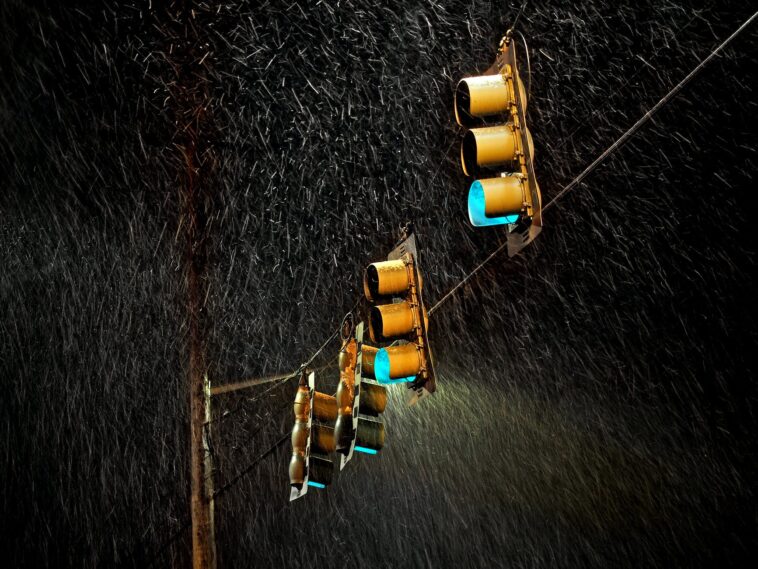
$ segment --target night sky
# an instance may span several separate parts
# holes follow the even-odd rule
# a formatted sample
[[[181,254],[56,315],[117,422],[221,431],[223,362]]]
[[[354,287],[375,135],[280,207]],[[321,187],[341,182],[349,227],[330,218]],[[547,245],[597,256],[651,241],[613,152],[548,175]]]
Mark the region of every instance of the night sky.
[[[359,297],[364,265],[385,258],[407,220],[417,228],[426,299],[432,305],[505,240],[505,228],[471,228],[466,211],[468,185],[457,158],[462,134],[452,115],[456,81],[486,69],[519,7],[517,2],[370,1],[160,2],[80,2],[0,1],[0,461],[0,544],[8,567],[187,567],[190,559],[189,516],[189,383],[185,200],[187,124],[196,124],[198,202],[202,218],[202,338],[212,385],[293,372],[327,340]],[[758,561],[758,393],[754,352],[758,343],[757,254],[752,223],[756,216],[758,23],[745,31],[627,143],[545,213],[541,236],[517,258],[501,253],[432,315],[429,334],[437,365],[438,393],[414,407],[405,407],[403,386],[393,387],[385,416],[387,443],[379,456],[358,456],[329,488],[289,503],[289,443],[255,461],[292,428],[295,381],[276,382],[213,398],[212,438],[217,489],[235,481],[215,502],[219,567],[754,567]],[[753,13],[748,1],[529,2],[517,24],[528,43],[532,71],[529,120],[543,201],[551,199]],[[335,340],[314,361],[319,389],[332,393],[338,380]]]

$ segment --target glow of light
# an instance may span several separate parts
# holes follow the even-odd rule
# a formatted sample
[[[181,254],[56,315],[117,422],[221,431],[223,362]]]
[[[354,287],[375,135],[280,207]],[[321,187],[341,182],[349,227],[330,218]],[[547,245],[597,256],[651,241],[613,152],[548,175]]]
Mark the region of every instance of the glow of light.
[[[416,376],[397,378],[390,378],[390,362],[389,355],[386,350],[382,348],[376,353],[374,364],[374,372],[376,380],[381,384],[392,384],[410,382],[414,380]]]
[[[313,481],[309,480],[307,484],[312,487],[322,489],[326,488],[327,487],[323,484]]]
[[[367,454],[374,455],[378,454],[378,450],[372,449],[365,447],[355,445],[354,449],[355,451]]]
[[[475,180],[472,184],[469,191],[468,200],[468,211],[471,224],[478,227],[508,224],[518,222],[519,214],[499,217],[487,217],[485,213],[485,199],[483,186],[479,180]]]

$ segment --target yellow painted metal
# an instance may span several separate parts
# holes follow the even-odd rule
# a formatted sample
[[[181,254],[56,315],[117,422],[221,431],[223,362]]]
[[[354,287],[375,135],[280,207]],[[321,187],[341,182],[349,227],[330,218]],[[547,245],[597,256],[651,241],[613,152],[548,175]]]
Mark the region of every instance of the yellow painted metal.
[[[368,266],[364,273],[364,292],[367,299],[372,302],[377,296],[399,294],[405,292],[410,285],[411,278],[410,269],[406,263],[402,260],[393,260],[374,263]]]
[[[461,159],[464,172],[468,175],[474,175],[478,167],[489,167],[507,164],[514,161],[517,157],[518,141],[512,123],[502,125],[470,129],[464,136],[461,148]]]
[[[534,148],[533,139],[531,133],[529,129],[526,129],[527,140],[528,142],[528,147],[529,153],[532,159],[533,162],[534,159]]]
[[[471,125],[475,117],[483,117],[506,112],[511,104],[515,104],[515,99],[509,84],[504,76],[499,74],[464,78],[458,82],[455,94],[455,114],[457,123],[462,126],[467,126]]]
[[[305,456],[309,433],[308,428],[308,424],[310,413],[310,391],[308,385],[301,382],[298,388],[293,406],[295,418],[295,425],[292,432],[292,456],[289,467],[290,484],[301,490],[303,485],[306,471]]]
[[[428,326],[428,318],[425,310],[421,303],[422,276],[416,271],[413,255],[406,250],[399,259],[371,264],[364,273],[364,290],[368,300],[374,302],[375,297],[392,295],[405,297],[403,301],[371,307],[368,320],[370,337],[373,342],[381,342],[392,338],[405,337],[415,343],[401,346],[393,346],[386,348],[390,361],[390,377],[394,379],[415,376],[426,381],[430,368],[431,356],[424,331]],[[363,374],[374,379],[374,360],[378,349],[363,344]]]
[[[456,88],[454,103],[456,121],[460,126],[469,127],[476,123],[476,119],[493,115],[509,113],[512,105],[517,104],[513,90],[513,84],[510,66],[508,64],[502,73],[464,78],[460,80]],[[517,82],[525,109],[527,98],[523,83],[519,77]]]
[[[416,376],[419,372],[422,366],[422,362],[421,347],[415,344],[410,343],[404,345],[384,347],[388,355],[390,364],[389,378],[394,379]]]
[[[369,322],[369,330],[372,341],[378,342],[385,338],[389,338],[406,335],[413,331],[415,326],[414,310],[408,302],[396,303],[371,307]]]
[[[457,123],[468,128],[485,123],[484,118],[500,115],[488,124],[498,121],[505,124],[480,129],[474,128],[465,133],[461,149],[461,160],[464,173],[475,177],[478,166],[484,168],[502,166],[504,170],[522,174],[525,207],[519,211],[522,218],[534,220],[528,235],[537,235],[541,226],[541,197],[534,173],[534,147],[531,135],[526,124],[527,95],[516,60],[516,42],[507,34],[501,41],[496,61],[480,76],[464,78],[457,85],[455,95],[455,114]],[[493,212],[515,208],[516,193],[504,192],[502,182],[495,187],[496,193],[489,197],[489,208],[485,199],[486,214],[491,217]],[[531,231],[536,226],[536,232]]]
[[[528,102],[525,87],[519,75],[517,82],[519,87],[519,88],[521,100],[523,101],[523,105],[525,111],[526,110]],[[515,99],[514,101],[513,105],[514,103],[515,105]]]
[[[510,174],[503,177],[483,179],[479,180],[484,192],[485,214],[490,217],[496,217],[520,214],[525,210],[527,203],[527,194],[525,185],[526,179],[520,174]]]
[[[337,402],[335,397],[319,392],[314,392],[313,403],[313,416],[321,421],[328,422],[332,422],[336,420],[337,416]]]
[[[368,345],[364,343],[362,346],[362,375],[369,378],[374,378],[374,361],[379,348]]]

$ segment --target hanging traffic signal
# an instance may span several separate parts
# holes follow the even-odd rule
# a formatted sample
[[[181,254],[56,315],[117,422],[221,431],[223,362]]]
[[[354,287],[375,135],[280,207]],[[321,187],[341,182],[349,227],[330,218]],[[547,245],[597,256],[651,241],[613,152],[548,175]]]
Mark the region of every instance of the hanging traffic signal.
[[[377,349],[363,344],[364,325],[361,321],[355,329],[355,338],[343,339],[343,346],[339,357],[340,379],[336,394],[337,406],[337,420],[335,428],[336,451],[342,455],[339,469],[343,469],[353,456],[354,451],[374,455],[384,447],[384,425],[380,417],[386,408],[387,396],[385,387],[370,379],[373,375],[373,362]]]
[[[290,500],[294,500],[306,494],[309,487],[324,488],[332,482],[333,464],[328,455],[335,450],[334,429],[324,423],[333,423],[337,417],[337,403],[335,397],[315,391],[315,373],[306,374],[303,370],[294,401],[295,425],[292,432],[292,455],[289,467],[289,472],[291,489]]]
[[[364,272],[364,294],[373,305],[369,311],[369,331],[372,342],[393,342],[389,346],[377,350],[372,363],[374,376],[379,384],[407,383],[411,389],[410,404],[435,391],[435,379],[432,356],[427,335],[428,321],[422,295],[422,281],[418,265],[418,254],[415,235],[411,234],[389,254],[386,261],[370,264]],[[388,302],[379,305],[380,299]]]
[[[474,177],[486,170],[496,174],[474,180],[469,189],[468,208],[470,222],[475,226],[509,225],[508,244],[509,255],[513,256],[538,235],[541,229],[541,197],[534,170],[534,150],[532,138],[526,122],[527,97],[517,63],[517,42],[507,34],[501,41],[495,63],[481,76],[465,78],[458,83],[455,94],[455,114],[457,123],[466,128],[461,147],[461,161],[464,174]]]

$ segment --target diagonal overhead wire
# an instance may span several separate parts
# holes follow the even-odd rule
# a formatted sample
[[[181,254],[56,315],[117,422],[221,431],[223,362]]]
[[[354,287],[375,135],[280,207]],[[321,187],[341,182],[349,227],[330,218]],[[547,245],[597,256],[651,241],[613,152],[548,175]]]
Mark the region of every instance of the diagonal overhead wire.
[[[686,86],[714,58],[758,17],[758,10],[718,46],[689,73],[610,146],[602,153],[577,176],[546,204],[542,211],[548,210],[567,193],[573,189],[580,183],[600,164],[608,157],[619,149],[662,108]]]

